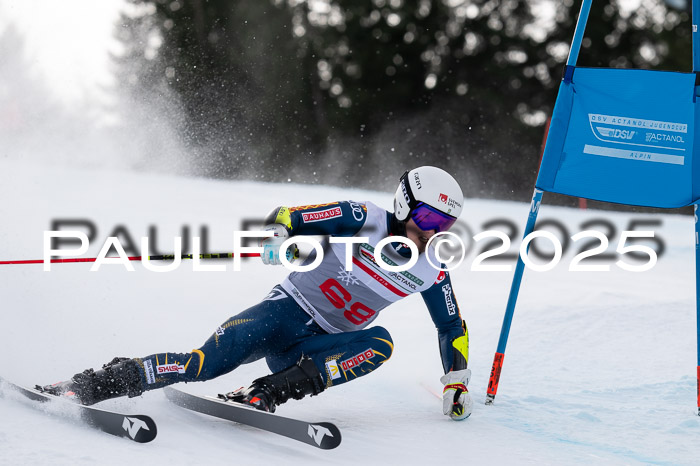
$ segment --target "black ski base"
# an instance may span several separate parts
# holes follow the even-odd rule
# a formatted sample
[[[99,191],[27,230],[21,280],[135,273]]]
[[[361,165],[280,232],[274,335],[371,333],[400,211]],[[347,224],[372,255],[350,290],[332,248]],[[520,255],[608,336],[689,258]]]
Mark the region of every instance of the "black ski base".
[[[334,424],[326,422],[309,422],[285,417],[265,412],[240,404],[211,397],[192,395],[167,386],[164,391],[169,400],[180,407],[219,418],[250,426],[296,440],[321,449],[334,449],[341,443],[341,432]]]
[[[79,413],[80,417],[87,425],[112,435],[125,438],[140,443],[146,443],[152,441],[157,436],[157,426],[151,417],[143,415],[129,415],[116,412],[78,404],[66,399],[31,388],[23,387],[10,382],[0,377],[0,389],[4,385],[30,399],[42,403],[55,400],[68,405]]]

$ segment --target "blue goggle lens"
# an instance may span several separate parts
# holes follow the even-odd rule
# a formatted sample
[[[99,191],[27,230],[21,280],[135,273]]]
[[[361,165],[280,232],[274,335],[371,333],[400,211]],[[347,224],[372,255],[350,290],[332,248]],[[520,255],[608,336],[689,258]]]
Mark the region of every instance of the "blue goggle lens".
[[[419,228],[424,231],[435,230],[439,232],[443,232],[448,230],[455,223],[457,219],[454,217],[444,213],[424,203],[419,203],[417,207],[411,212],[411,217]]]

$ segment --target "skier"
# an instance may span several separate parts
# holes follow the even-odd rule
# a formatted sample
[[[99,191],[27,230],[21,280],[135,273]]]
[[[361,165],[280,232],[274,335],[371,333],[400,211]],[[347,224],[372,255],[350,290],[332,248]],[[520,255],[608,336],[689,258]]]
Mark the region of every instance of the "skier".
[[[458,183],[444,170],[428,165],[404,173],[394,196],[394,213],[389,212],[369,202],[344,201],[298,207],[278,207],[268,215],[264,229],[275,234],[261,241],[263,263],[280,265],[280,244],[289,237],[299,235],[330,235],[338,237],[365,237],[369,239],[348,245],[324,240],[324,257],[315,269],[304,272],[293,272],[259,303],[224,322],[202,346],[187,353],[159,353],[140,358],[116,358],[99,370],[88,369],[66,381],[40,388],[52,394],[71,397],[86,405],[125,395],[131,397],[178,382],[204,381],[226,374],[241,365],[265,358],[272,374],[254,380],[250,386],[222,395],[227,399],[270,412],[290,398],[299,399],[368,374],[386,362],[394,351],[390,333],[380,326],[368,327],[383,308],[413,293],[421,293],[437,329],[443,369],[443,413],[456,421],[471,415],[472,403],[467,388],[471,373],[468,367],[468,333],[459,311],[448,272],[435,268],[432,264],[439,265],[434,249],[426,246],[431,237],[450,228],[462,211],[463,195]],[[386,271],[374,259],[374,248],[380,240],[392,235],[406,237],[414,243],[419,253],[417,261],[407,272]],[[387,265],[406,264],[412,254],[408,244],[396,241],[383,247],[381,257]],[[351,247],[352,270],[346,270],[346,247]],[[287,248],[286,257],[292,259],[294,247]],[[313,253],[304,264],[314,262]]]

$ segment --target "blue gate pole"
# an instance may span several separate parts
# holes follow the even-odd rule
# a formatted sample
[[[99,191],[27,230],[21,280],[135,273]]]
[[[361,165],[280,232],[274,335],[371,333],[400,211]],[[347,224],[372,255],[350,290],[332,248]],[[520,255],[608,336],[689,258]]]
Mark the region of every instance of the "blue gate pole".
[[[698,414],[700,417],[700,224],[698,221],[698,205],[694,204],[695,234],[695,262],[696,284],[696,327],[697,361],[696,373],[697,381],[697,400]],[[696,75],[695,102],[695,124],[696,128],[699,123],[700,113],[697,100],[700,96],[700,89],[698,75],[700,71],[700,34],[698,31],[698,20],[700,20],[700,0],[692,0],[692,36],[693,70]],[[693,144],[698,144],[697,139]]]
[[[497,391],[507,342],[518,296],[524,270],[524,262],[519,254],[514,274],[498,344],[491,371],[485,404],[489,405],[493,404]],[[570,79],[577,61],[587,22],[590,11],[592,0],[584,0],[581,7],[574,34],[566,67],[565,79]],[[542,198],[543,191],[535,188],[528,218],[524,233],[524,237],[528,236],[534,229]],[[700,0],[692,0],[696,3]]]
[[[575,66],[577,61],[587,22],[590,11],[592,0],[584,0],[582,4],[574,34],[567,62],[567,66]],[[699,0],[694,0],[695,2]]]
[[[698,19],[700,19],[700,0],[692,0],[692,10],[691,14],[692,22],[692,42],[693,64],[693,71],[696,73],[700,71],[700,38],[698,30]]]
[[[493,363],[487,391],[486,404],[491,405],[494,400],[496,395],[508,337],[518,296],[524,268],[524,262],[520,254],[518,258],[508,300],[497,349]],[[523,237],[524,238],[533,232],[543,195],[543,191],[535,188]]]
[[[694,206],[695,234],[695,261],[696,283],[696,325],[697,347],[697,398],[698,414],[700,417],[700,240],[700,223],[698,220],[698,206],[696,203]]]

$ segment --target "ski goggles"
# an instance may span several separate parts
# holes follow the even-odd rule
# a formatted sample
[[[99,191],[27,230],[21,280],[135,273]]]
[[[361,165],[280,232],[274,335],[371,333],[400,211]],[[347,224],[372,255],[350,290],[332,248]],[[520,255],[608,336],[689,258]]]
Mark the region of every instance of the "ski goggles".
[[[424,231],[436,230],[438,232],[443,232],[448,230],[455,223],[457,219],[450,215],[444,213],[420,201],[415,208],[411,212],[411,217],[419,228]]]

